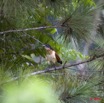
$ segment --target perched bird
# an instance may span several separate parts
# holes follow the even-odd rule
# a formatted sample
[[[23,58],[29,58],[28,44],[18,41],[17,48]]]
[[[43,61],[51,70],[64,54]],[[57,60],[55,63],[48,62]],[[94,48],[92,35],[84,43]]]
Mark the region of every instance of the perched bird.
[[[58,55],[49,44],[44,44],[46,45],[43,45],[46,51],[46,60],[54,64],[58,62],[58,63],[62,64],[62,61]]]

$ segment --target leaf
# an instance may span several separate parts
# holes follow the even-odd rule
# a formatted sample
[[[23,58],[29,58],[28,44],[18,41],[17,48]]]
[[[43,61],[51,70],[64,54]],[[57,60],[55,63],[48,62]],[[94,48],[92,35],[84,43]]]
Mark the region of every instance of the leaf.
[[[32,62],[34,62],[34,61],[30,56],[26,55],[22,55],[22,57],[27,59]]]
[[[55,27],[54,29],[52,29],[50,33],[53,34],[54,34],[58,31],[57,30]]]

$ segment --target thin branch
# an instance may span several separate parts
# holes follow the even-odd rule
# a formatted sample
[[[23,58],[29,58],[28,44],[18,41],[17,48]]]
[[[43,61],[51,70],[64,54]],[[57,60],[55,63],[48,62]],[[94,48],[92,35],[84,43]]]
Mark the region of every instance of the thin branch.
[[[91,58],[87,60],[82,61],[77,63],[73,63],[73,64],[68,63],[64,65],[64,67],[63,69],[63,65],[55,68],[54,67],[52,68],[48,68],[44,70],[34,72],[23,76],[22,77],[26,78],[24,77],[29,77],[34,75],[41,74],[54,71],[55,70],[61,70],[67,68],[75,66],[86,63],[93,61],[100,58],[104,57],[104,54],[99,54],[101,55],[95,55]],[[21,77],[14,77],[14,78],[6,82],[10,82],[18,79]]]
[[[66,60],[64,64],[63,65],[63,69],[64,67],[67,62]]]
[[[0,32],[0,34],[5,34],[10,33],[21,32],[26,31],[37,30],[49,28],[61,28],[63,26],[43,26],[41,27],[29,28],[21,29],[13,30],[9,30]]]

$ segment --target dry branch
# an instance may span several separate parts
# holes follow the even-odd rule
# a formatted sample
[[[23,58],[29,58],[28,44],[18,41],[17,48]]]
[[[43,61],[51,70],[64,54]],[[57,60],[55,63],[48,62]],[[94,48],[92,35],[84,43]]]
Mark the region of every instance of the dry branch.
[[[48,73],[53,71],[56,70],[60,70],[64,69],[75,66],[86,63],[90,62],[103,57],[104,59],[104,54],[99,54],[101,55],[95,55],[87,60],[82,61],[77,63],[69,64],[71,63],[66,63],[63,68],[63,65],[58,67],[52,68],[48,68],[44,70],[34,72],[26,75],[22,76],[23,78],[28,77],[39,74],[47,73],[48,71]],[[14,78],[6,82],[10,82],[18,79],[21,77],[14,77]]]
[[[22,32],[35,30],[39,30],[49,28],[59,28],[63,26],[43,26],[41,27],[29,28],[21,29],[13,30],[9,30],[0,32],[0,34],[15,33],[16,32]]]

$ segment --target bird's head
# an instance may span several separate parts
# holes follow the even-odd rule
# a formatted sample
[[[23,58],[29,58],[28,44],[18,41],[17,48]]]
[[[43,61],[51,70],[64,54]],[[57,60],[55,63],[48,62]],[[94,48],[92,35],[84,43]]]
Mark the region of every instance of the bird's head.
[[[48,51],[53,50],[53,48],[48,44],[44,44],[43,47]]]

